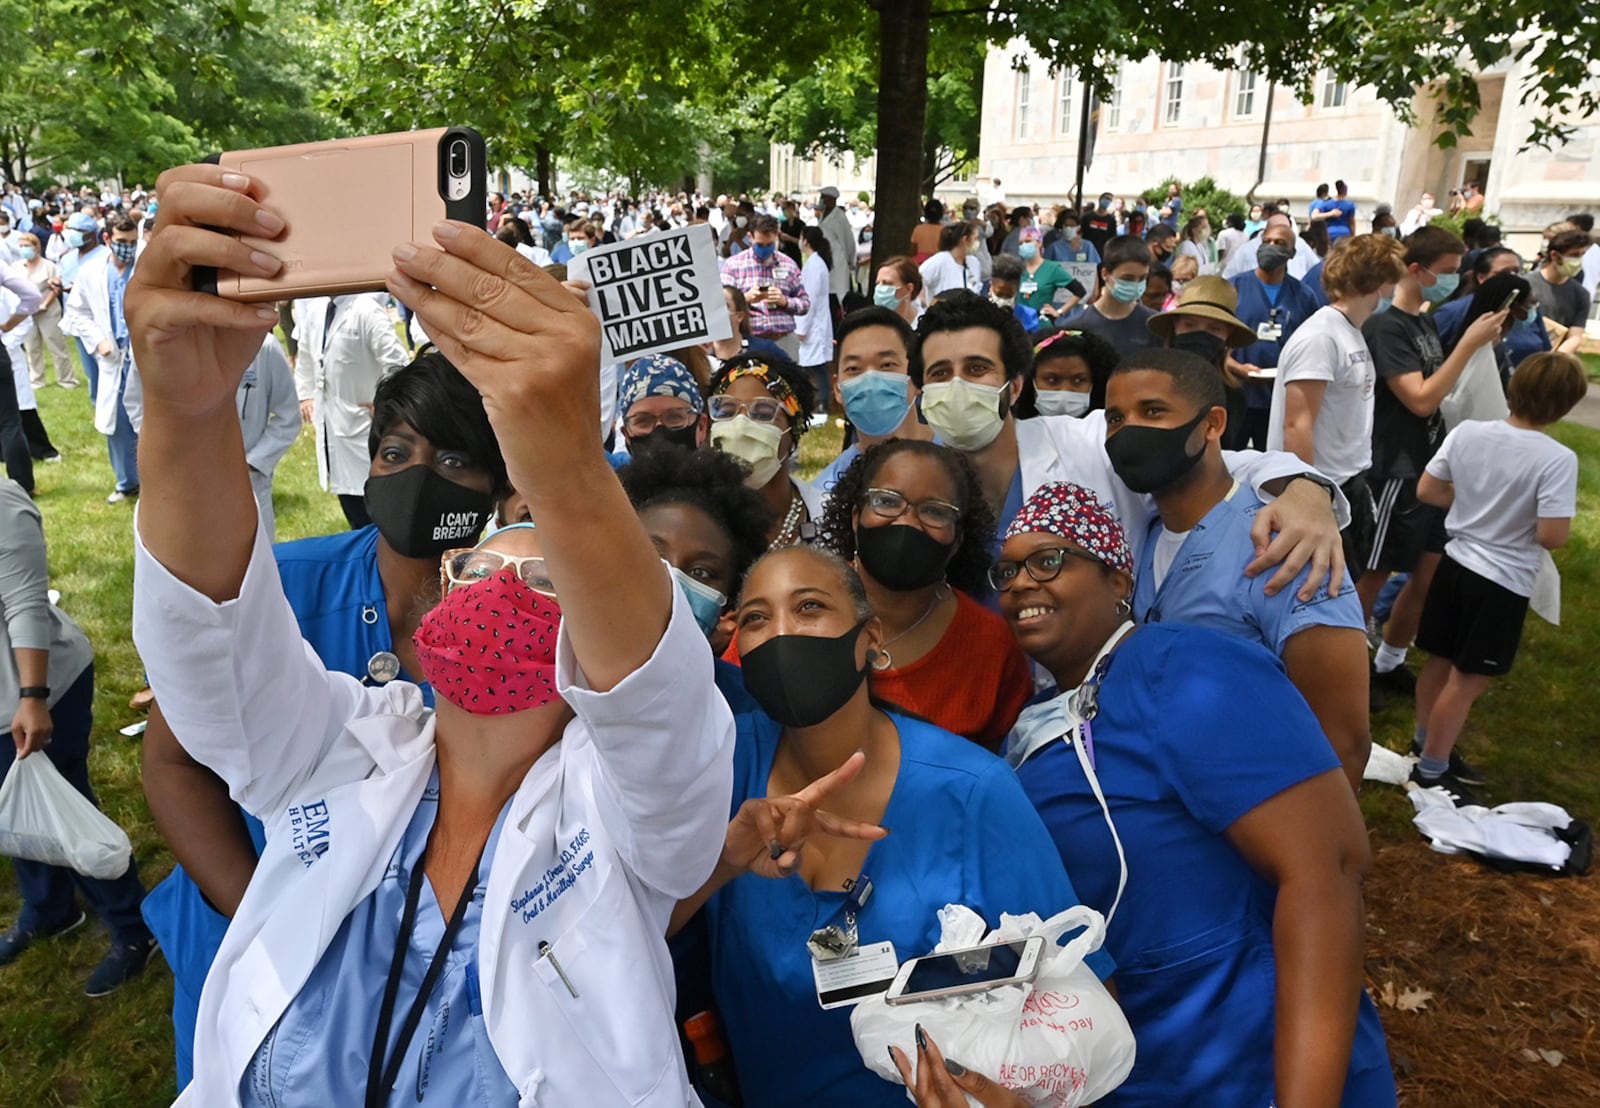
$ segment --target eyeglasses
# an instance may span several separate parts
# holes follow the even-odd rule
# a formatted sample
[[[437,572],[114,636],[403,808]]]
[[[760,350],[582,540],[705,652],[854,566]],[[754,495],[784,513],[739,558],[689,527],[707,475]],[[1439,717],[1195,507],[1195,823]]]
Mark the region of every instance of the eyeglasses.
[[[896,490],[877,488],[868,488],[863,495],[863,504],[877,515],[886,519],[898,519],[909,509],[913,509],[918,519],[929,528],[945,530],[954,528],[960,520],[962,513],[958,507],[945,501],[930,499],[914,503]]]
[[[699,415],[691,407],[685,406],[658,413],[652,412],[630,412],[623,420],[625,429],[632,435],[647,435],[653,432],[658,425],[669,430],[680,430],[691,426],[699,419]]]
[[[988,582],[998,592],[1007,591],[1025,567],[1028,574],[1035,582],[1044,583],[1051,581],[1059,576],[1069,557],[1098,563],[1098,559],[1073,549],[1062,547],[1053,547],[1036,550],[1020,561],[999,560],[987,570]]]
[[[784,411],[781,401],[768,397],[761,397],[745,402],[724,394],[709,398],[708,409],[711,419],[718,422],[730,420],[743,413],[755,423],[774,424]]]
[[[544,559],[540,556],[515,556],[480,548],[467,548],[448,551],[443,555],[441,565],[442,591],[447,593],[452,586],[477,583],[487,579],[509,566],[530,589],[550,598],[558,596],[554,586],[547,574]]]

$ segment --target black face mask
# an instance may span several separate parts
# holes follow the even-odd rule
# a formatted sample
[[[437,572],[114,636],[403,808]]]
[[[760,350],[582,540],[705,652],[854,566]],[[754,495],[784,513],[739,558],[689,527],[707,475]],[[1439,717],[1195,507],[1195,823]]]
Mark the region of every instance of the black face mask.
[[[1165,489],[1184,477],[1198,464],[1204,450],[1192,455],[1188,453],[1188,441],[1192,433],[1209,412],[1208,407],[1186,424],[1176,427],[1125,426],[1105,441],[1105,449],[1114,471],[1131,490],[1138,493],[1152,493]]]
[[[1206,331],[1193,331],[1174,336],[1170,345],[1172,349],[1184,350],[1197,355],[1212,365],[1220,367],[1227,348],[1226,341]]]
[[[670,429],[660,424],[648,434],[629,436],[627,440],[629,454],[634,457],[641,457],[663,447],[678,447],[694,450],[697,445],[698,422],[683,428]]]
[[[941,543],[916,526],[896,524],[867,527],[858,524],[855,529],[856,550],[863,567],[871,577],[889,589],[896,591],[910,591],[925,588],[943,580],[946,568],[955,550],[955,543]]]
[[[848,702],[866,677],[866,668],[857,668],[855,658],[856,644],[865,620],[840,636],[832,638],[793,634],[774,637],[740,658],[745,688],[770,717],[786,727],[809,727],[825,721]]]
[[[484,528],[494,503],[490,494],[468,488],[439,475],[427,465],[415,464],[395,473],[368,477],[364,490],[365,509],[389,545],[402,556],[412,558],[436,557],[453,548],[473,543]]]

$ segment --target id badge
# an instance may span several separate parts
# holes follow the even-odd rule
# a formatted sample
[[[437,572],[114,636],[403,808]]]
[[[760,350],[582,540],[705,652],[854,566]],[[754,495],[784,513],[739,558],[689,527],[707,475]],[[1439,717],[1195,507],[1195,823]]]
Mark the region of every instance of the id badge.
[[[900,970],[893,943],[886,941],[861,947],[852,956],[826,961],[813,960],[812,965],[819,1005],[824,1010],[853,1006],[871,997],[885,994]]]
[[[1258,340],[1265,342],[1278,342],[1282,332],[1281,326],[1269,321],[1264,321],[1257,326],[1256,332]]]
[[[1020,292],[1022,296],[1032,296],[1037,292],[1038,288],[1037,282],[1033,280],[1028,280],[1021,283],[1020,288]]]

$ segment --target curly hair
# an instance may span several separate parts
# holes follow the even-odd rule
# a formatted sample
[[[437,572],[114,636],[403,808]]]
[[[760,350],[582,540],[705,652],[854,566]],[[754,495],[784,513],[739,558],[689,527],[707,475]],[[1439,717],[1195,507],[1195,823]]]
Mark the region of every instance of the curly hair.
[[[704,392],[708,398],[726,391],[732,371],[751,366],[763,365],[784,382],[793,394],[798,406],[798,412],[789,417],[792,440],[796,445],[809,427],[808,415],[817,409],[816,383],[812,375],[787,358],[747,353],[728,359],[715,372]]]
[[[847,561],[854,561],[856,548],[852,514],[863,505],[865,492],[888,461],[903,454],[932,459],[946,472],[956,490],[955,502],[961,513],[958,545],[946,569],[947,582],[973,596],[987,592],[987,571],[992,561],[991,551],[997,528],[997,518],[985,499],[978,477],[965,456],[949,447],[918,440],[892,439],[870,447],[843,472],[827,500],[819,527],[818,544],[833,550]]]
[[[1025,385],[1015,407],[1016,417],[1021,420],[1038,416],[1036,379],[1039,366],[1055,358],[1079,357],[1087,365],[1091,376],[1090,410],[1102,410],[1105,406],[1105,394],[1108,382],[1120,359],[1120,354],[1114,345],[1094,333],[1067,329],[1054,332],[1058,337],[1043,347],[1043,342],[1052,336],[1043,336],[1034,356],[1034,364],[1027,376]]]
[[[660,505],[684,505],[702,510],[729,538],[733,548],[734,581],[737,586],[757,558],[765,551],[773,516],[760,494],[744,486],[745,471],[738,461],[717,451],[668,448],[640,454],[618,472],[619,479],[636,512]]]

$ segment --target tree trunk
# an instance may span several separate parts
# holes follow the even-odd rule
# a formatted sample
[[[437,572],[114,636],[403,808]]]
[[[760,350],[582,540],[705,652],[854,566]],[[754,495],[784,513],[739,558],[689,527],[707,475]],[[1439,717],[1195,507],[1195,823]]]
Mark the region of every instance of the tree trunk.
[[[924,169],[923,147],[927,104],[927,74],[931,0],[875,0],[879,15],[880,57],[876,151],[877,163],[872,266],[874,270],[890,257],[910,252],[910,235],[917,222]]]
[[[549,197],[553,195],[552,189],[553,183],[553,156],[551,150],[541,142],[535,146],[537,189],[542,196]]]

